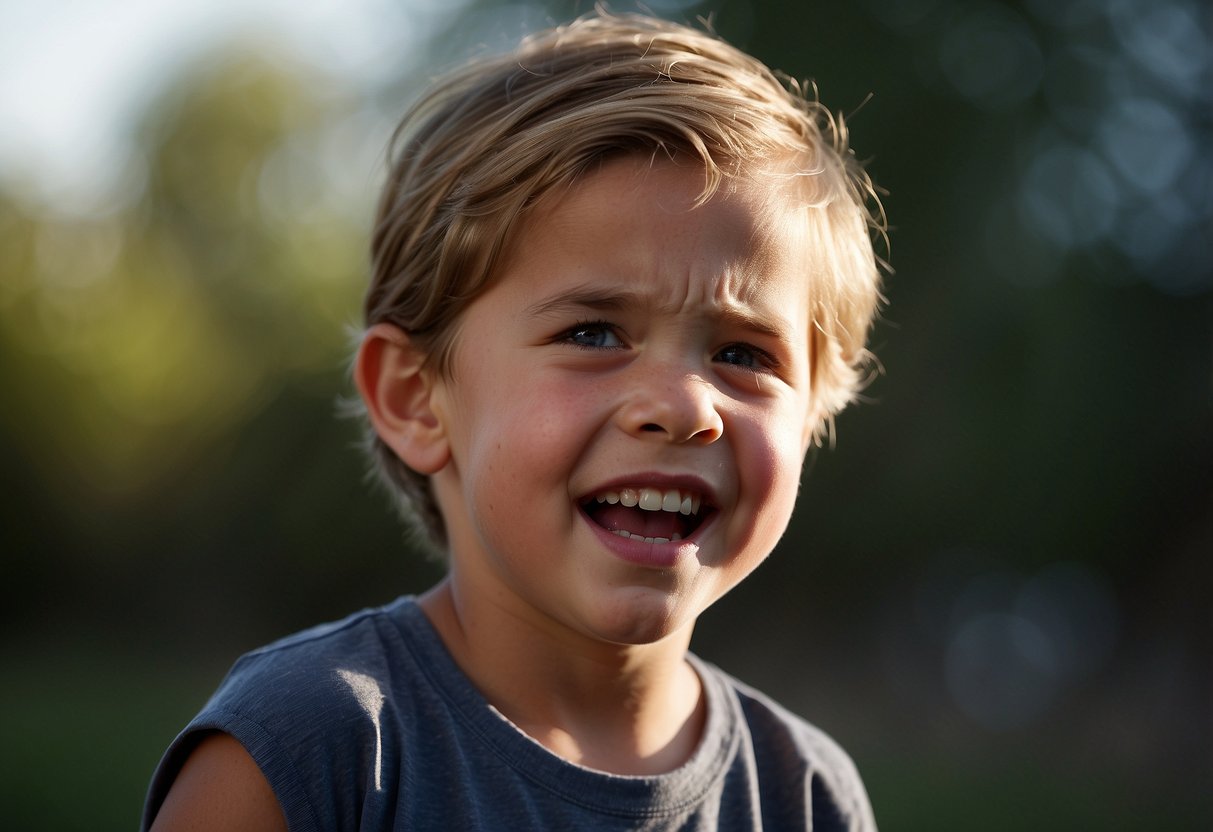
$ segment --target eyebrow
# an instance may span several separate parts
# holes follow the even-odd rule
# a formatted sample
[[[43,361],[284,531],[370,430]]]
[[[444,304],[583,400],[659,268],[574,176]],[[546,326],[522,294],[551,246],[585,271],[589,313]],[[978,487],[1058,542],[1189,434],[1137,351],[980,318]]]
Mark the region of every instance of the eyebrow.
[[[534,317],[553,317],[591,310],[609,312],[629,311],[652,307],[651,301],[639,292],[608,290],[592,286],[578,286],[547,299],[536,302],[526,309],[526,315]],[[777,339],[790,340],[789,327],[776,325],[765,317],[752,313],[745,307],[736,304],[713,308],[712,316],[725,324],[742,328]]]
[[[636,308],[644,306],[644,300],[638,293],[630,292],[610,291],[590,286],[577,287],[531,305],[526,310],[527,316],[540,317],[555,316],[588,308],[596,310],[614,311]]]

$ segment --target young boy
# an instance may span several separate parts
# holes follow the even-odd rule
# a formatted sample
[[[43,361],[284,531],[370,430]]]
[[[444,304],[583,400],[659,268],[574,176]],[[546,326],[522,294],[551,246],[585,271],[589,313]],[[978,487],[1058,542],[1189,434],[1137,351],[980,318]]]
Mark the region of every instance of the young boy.
[[[448,576],[429,592],[299,634],[243,657],[206,707],[169,749],[154,778],[143,823],[155,829],[874,829],[867,797],[849,758],[821,732],[687,651],[696,618],[768,556],[790,519],[805,453],[857,390],[879,295],[878,269],[870,238],[872,191],[828,113],[787,90],[764,66],[707,34],[642,17],[597,15],[525,40],[517,51],[449,76],[408,115],[398,134],[373,242],[374,273],[354,376],[369,421],[376,464],[449,563]]]

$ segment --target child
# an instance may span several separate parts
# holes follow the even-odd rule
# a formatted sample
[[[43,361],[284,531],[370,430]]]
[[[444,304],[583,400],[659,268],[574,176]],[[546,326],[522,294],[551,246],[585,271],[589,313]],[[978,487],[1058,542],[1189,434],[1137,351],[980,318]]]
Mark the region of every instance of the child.
[[[236,829],[874,829],[867,797],[849,758],[821,732],[687,651],[695,619],[767,557],[789,522],[805,453],[857,391],[879,293],[878,269],[870,238],[872,191],[828,113],[790,92],[762,65],[705,33],[642,17],[599,14],[527,39],[514,54],[477,64],[441,82],[399,129],[373,241],[374,272],[354,375],[369,421],[376,464],[450,565],[447,577],[429,592],[290,637],[241,658],[212,700],[171,747],[154,776],[144,827]]]

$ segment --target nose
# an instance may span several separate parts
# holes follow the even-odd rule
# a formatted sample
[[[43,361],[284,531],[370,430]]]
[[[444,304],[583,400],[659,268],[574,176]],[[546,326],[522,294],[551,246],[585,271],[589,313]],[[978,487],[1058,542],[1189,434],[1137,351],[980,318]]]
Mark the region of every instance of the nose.
[[[716,401],[716,392],[713,385],[696,374],[648,367],[632,386],[625,403],[619,412],[619,420],[624,430],[639,438],[653,438],[679,444],[711,444],[723,435],[723,423]]]

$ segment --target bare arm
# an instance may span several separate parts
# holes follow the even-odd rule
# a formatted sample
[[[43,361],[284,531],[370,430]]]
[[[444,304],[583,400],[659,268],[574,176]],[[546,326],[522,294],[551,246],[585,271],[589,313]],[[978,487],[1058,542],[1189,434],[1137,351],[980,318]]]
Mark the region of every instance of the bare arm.
[[[259,768],[239,742],[228,734],[216,733],[205,738],[188,757],[151,826],[151,832],[187,832],[191,830],[206,830],[216,832],[234,832],[238,830],[287,830],[286,822],[276,798]]]

